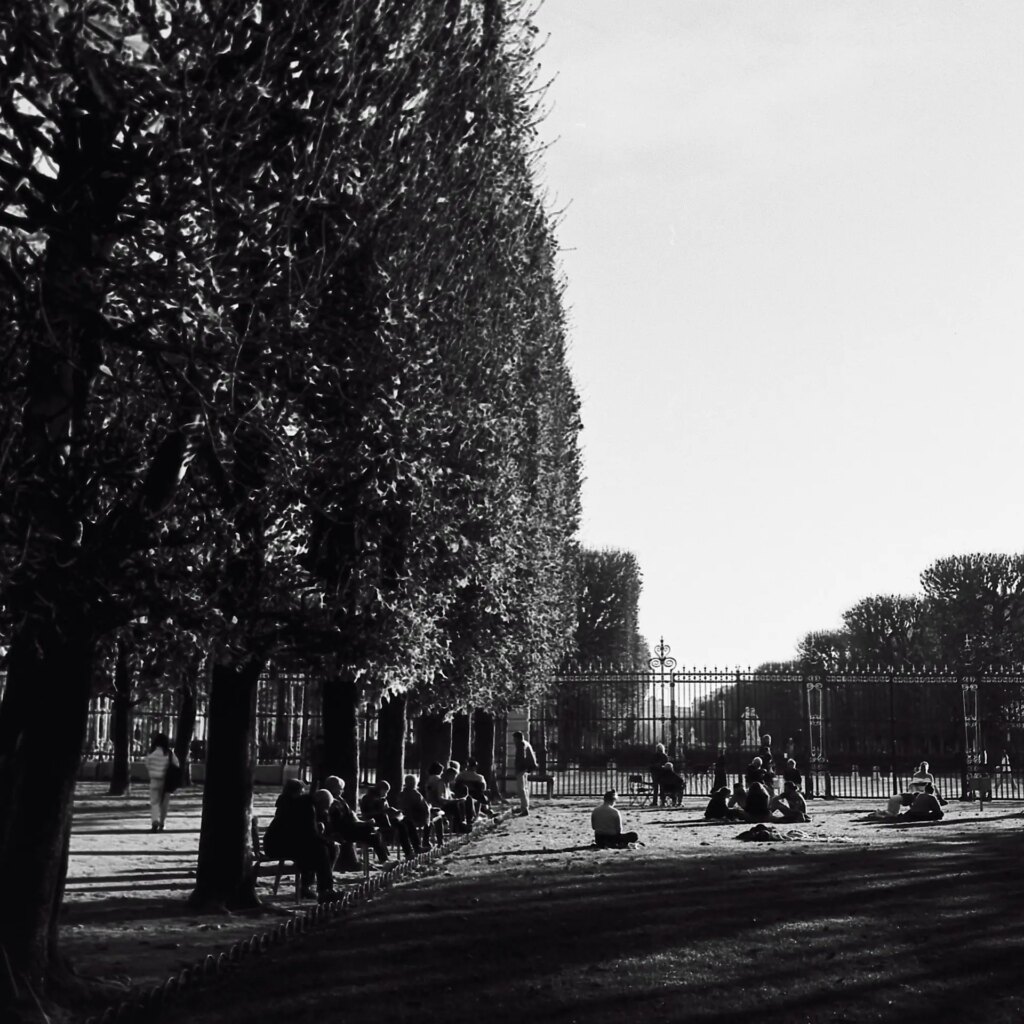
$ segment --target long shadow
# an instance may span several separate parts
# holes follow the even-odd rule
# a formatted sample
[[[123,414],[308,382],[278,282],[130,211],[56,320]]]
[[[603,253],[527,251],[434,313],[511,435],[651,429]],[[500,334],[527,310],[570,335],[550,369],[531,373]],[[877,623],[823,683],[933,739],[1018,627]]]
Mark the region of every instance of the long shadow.
[[[493,860],[508,857],[542,857],[557,854],[588,851],[593,852],[598,852],[598,848],[593,844],[554,848],[533,848],[518,850],[503,850],[495,853],[477,854],[461,854],[459,860]]]
[[[592,1022],[679,1019],[733,1021],[755,1012],[759,1021],[827,1018],[863,999],[880,1020],[998,1020],[999,1001],[1019,995],[1019,958],[1024,952],[1024,921],[1006,909],[1022,897],[1018,863],[1024,846],[1021,835],[989,837],[968,846],[931,838],[893,848],[808,847],[811,857],[782,857],[777,850],[746,847],[708,858],[582,860],[575,870],[543,861],[481,880],[435,878],[378,905],[372,915],[357,914],[296,957],[283,956],[261,973],[261,1012],[266,1019],[315,1020],[331,1005],[356,1005],[379,1024],[414,1018],[426,1008],[453,1024],[486,1018],[490,1024],[519,1021],[527,1003],[532,1021],[584,1019]],[[194,1020],[243,1021],[240,981],[204,995]],[[429,934],[443,942],[445,963],[471,965],[473,984],[438,996],[437,951],[424,938],[424,914]],[[595,981],[570,1008],[558,995],[566,979],[596,972]],[[726,978],[714,973],[715,950],[752,950]],[[296,1007],[296,991],[315,993],[300,1007]],[[700,1018],[688,1015],[694,999],[702,1000]],[[672,956],[670,968],[650,969]],[[631,971],[639,981],[619,983]]]

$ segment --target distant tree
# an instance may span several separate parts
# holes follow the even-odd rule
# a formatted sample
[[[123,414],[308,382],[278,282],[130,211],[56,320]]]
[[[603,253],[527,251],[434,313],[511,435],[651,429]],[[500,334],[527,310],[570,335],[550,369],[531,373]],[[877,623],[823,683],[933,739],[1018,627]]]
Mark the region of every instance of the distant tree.
[[[929,605],[917,596],[880,595],[863,599],[843,614],[844,634],[848,657],[854,665],[888,667],[932,665],[937,657],[936,635]]]
[[[937,640],[937,652],[941,660],[954,667],[982,669],[988,666],[1003,667],[1024,662],[1024,555],[990,554],[978,553],[939,559],[922,573],[921,584]]]
[[[796,662],[803,671],[835,671],[848,661],[849,653],[848,637],[844,630],[824,630],[809,632],[799,641]]]
[[[596,550],[584,549],[580,551],[580,562],[576,640],[577,657],[582,665],[595,664],[617,665],[627,670],[646,670],[647,645],[639,631],[639,600],[642,587],[642,576],[639,564],[634,554],[628,551],[611,549]]]

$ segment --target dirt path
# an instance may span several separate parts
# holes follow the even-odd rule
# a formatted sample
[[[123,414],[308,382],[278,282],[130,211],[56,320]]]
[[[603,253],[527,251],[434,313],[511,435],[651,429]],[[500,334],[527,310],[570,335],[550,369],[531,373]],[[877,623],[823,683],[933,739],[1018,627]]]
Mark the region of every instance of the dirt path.
[[[197,1024],[262,1020],[310,1022],[357,1014],[376,1023],[443,1020],[445,1024],[556,1021],[604,1022],[717,1021],[950,1021],[1019,1022],[1024,1016],[1020,966],[1024,952],[1024,894],[1020,866],[1024,843],[1020,806],[991,808],[980,816],[974,806],[950,805],[947,821],[935,826],[900,828],[863,822],[868,807],[815,803],[809,836],[837,841],[748,844],[735,840],[741,826],[704,825],[697,804],[628,815],[648,844],[638,851],[592,851],[585,806],[540,802],[535,813],[472,845],[436,873],[389,892],[328,931],[266,956],[174,1013]]]

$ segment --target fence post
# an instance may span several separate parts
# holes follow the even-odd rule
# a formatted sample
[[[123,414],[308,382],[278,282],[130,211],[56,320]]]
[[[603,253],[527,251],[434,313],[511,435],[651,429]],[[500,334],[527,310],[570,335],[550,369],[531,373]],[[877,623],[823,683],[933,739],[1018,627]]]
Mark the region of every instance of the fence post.
[[[892,794],[901,793],[901,787],[897,778],[895,732],[895,674],[889,673],[889,704],[890,748],[890,774],[892,782]]]

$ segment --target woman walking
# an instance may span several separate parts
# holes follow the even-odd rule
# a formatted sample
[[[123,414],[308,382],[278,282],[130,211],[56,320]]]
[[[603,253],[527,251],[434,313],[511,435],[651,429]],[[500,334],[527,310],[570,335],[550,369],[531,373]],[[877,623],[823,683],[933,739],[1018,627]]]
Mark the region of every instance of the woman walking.
[[[152,734],[150,751],[145,760],[149,779],[151,826],[152,831],[163,831],[169,803],[170,790],[167,785],[169,769],[174,775],[180,768],[179,762],[170,747],[168,735],[158,732]]]

